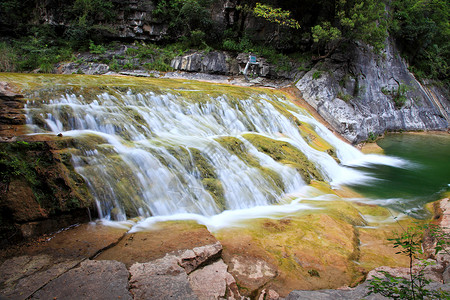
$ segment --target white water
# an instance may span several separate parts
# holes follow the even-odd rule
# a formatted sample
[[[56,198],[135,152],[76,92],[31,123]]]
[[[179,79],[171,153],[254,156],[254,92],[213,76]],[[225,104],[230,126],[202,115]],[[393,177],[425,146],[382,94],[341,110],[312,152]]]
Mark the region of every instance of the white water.
[[[48,132],[76,137],[82,142],[73,153],[73,161],[76,169],[85,179],[92,193],[96,199],[101,218],[124,221],[131,216],[138,215],[145,217],[154,216],[148,221],[175,219],[194,219],[211,227],[218,226],[247,218],[293,212],[310,207],[299,203],[299,196],[307,186],[296,170],[289,166],[281,164],[256,148],[242,136],[246,133],[253,133],[289,143],[303,152],[332,186],[337,187],[342,184],[370,182],[371,178],[361,172],[345,166],[373,163],[401,166],[403,162],[393,158],[365,155],[337,138],[323,126],[302,110],[282,99],[274,99],[264,94],[232,102],[226,95],[203,102],[191,102],[176,93],[159,95],[152,92],[135,94],[130,92],[111,95],[104,93],[90,100],[80,95],[67,94],[56,97],[47,103],[30,102],[27,106],[27,120],[31,125],[39,118],[44,119],[46,126],[34,125],[36,132]],[[270,101],[283,102],[300,121],[313,125],[317,133],[335,148],[338,157],[344,164],[339,164],[326,153],[315,150],[302,138],[297,125],[275,109]],[[221,145],[216,139],[225,136],[235,137],[244,144],[242,150],[257,160],[262,167],[272,170],[281,178],[284,188],[274,185],[274,181],[258,168],[250,165]],[[206,188],[205,178],[221,183],[224,201],[220,205]],[[209,175],[199,168],[199,159],[208,166]],[[94,136],[102,142],[92,145],[83,141],[92,141]],[[271,205],[280,202],[288,204]]]

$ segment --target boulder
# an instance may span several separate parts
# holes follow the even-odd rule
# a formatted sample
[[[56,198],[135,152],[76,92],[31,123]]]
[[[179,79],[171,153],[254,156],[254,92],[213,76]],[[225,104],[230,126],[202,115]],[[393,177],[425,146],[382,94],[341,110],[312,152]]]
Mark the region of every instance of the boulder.
[[[197,296],[199,300],[204,300],[226,298],[226,295],[239,295],[238,292],[236,282],[231,274],[227,272],[228,267],[221,259],[200,269],[193,271],[189,276],[189,280],[192,290]],[[230,297],[227,299],[234,299]],[[237,296],[236,299],[240,299]]]
[[[183,267],[188,274],[195,270],[199,267],[213,260],[217,260],[220,256],[222,250],[222,246],[219,241],[214,244],[200,247],[197,247],[191,250],[187,250],[183,252],[180,256],[180,266]]]
[[[131,277],[130,281],[131,291],[135,299],[205,299],[203,300],[224,298],[231,299],[242,299],[235,280],[231,274],[227,271],[228,267],[220,257],[222,246],[218,241],[216,243],[188,250],[171,252],[162,258],[145,263],[136,263],[131,266],[130,271]]]
[[[91,62],[79,63],[72,62],[70,63],[63,64],[58,67],[58,73],[63,74],[76,74],[95,75],[99,75],[107,73],[110,70],[108,65]]]
[[[130,290],[135,299],[198,299],[194,293],[189,283],[188,277],[184,269],[178,265],[179,258],[173,255],[168,254],[163,258],[147,263],[137,263],[131,266],[130,271],[131,276],[130,281]]]
[[[379,300],[390,299],[377,294],[368,295],[368,284],[366,283],[361,285],[360,285],[354,289],[350,289],[334,290],[330,289],[326,290],[308,291],[293,291],[284,299],[289,300],[358,300],[362,299],[371,300]]]

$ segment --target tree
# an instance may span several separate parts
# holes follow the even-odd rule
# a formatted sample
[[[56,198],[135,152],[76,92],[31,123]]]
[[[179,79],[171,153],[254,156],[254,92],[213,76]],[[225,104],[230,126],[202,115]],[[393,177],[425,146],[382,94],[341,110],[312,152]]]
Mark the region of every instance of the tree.
[[[291,18],[291,12],[287,10],[283,10],[280,8],[275,8],[271,6],[266,4],[256,3],[256,4],[253,10],[253,14],[257,17],[261,17],[269,22],[277,24],[277,28],[273,35],[268,38],[267,42],[270,43],[276,38],[279,38],[280,34],[280,29],[285,28],[300,29],[300,25],[295,19]]]
[[[327,52],[323,57],[326,57],[334,51],[341,42],[348,41],[362,41],[372,46],[377,53],[384,47],[384,43],[387,36],[387,21],[384,3],[373,0],[338,0],[335,4],[335,9],[331,20],[325,20],[311,29],[314,42],[318,44],[319,50],[324,50],[330,43],[334,44]]]

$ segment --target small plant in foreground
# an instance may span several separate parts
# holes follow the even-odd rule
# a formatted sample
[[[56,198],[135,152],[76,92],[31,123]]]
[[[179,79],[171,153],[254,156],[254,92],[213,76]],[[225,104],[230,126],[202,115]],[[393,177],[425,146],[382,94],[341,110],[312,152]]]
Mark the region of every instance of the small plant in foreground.
[[[413,263],[414,259],[418,258],[423,254],[422,249],[422,240],[425,229],[436,242],[435,255],[446,249],[450,244],[450,238],[448,234],[443,231],[439,226],[431,225],[425,225],[423,226],[411,227],[399,234],[395,238],[387,239],[393,243],[394,247],[399,249],[398,254],[403,254],[409,257],[409,278],[397,277],[393,276],[387,272],[382,271],[383,277],[375,277],[370,283],[368,295],[373,294],[378,294],[393,299],[449,299],[450,293],[440,290],[430,290],[426,287],[431,281],[425,277],[424,273],[425,267],[432,264],[424,260],[420,260],[415,269]]]

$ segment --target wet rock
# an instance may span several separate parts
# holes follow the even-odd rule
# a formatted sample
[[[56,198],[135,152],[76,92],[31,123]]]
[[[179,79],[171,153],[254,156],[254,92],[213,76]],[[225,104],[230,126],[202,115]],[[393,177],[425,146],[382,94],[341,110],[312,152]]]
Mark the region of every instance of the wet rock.
[[[91,258],[95,256],[100,252],[118,243],[124,235],[127,229],[119,229],[106,226],[90,224],[83,224],[67,230],[61,231],[53,236],[46,242],[36,247],[33,251],[36,253],[50,253],[55,256],[79,258]]]
[[[178,265],[179,259],[173,255],[166,255],[165,257],[148,263],[137,263],[131,266],[130,271],[131,276],[130,283],[130,290],[135,299],[198,299],[194,293],[189,283],[188,277],[184,269]]]
[[[30,299],[103,299],[107,300],[112,299],[133,299],[128,289],[128,278],[129,274],[124,264],[116,261],[94,261],[88,260],[81,263],[80,267],[70,270],[59,277],[53,280],[40,290],[33,295]]]
[[[0,142],[9,141],[13,141],[17,135],[24,133],[26,121],[23,109],[24,105],[23,95],[17,92],[15,88],[7,82],[1,81],[0,84],[0,112],[1,110],[0,119]]]
[[[46,211],[42,209],[42,208],[36,200],[33,192],[29,184],[25,181],[21,179],[15,179],[10,182],[8,186],[8,191],[5,196],[2,204],[3,208],[8,210],[12,215],[15,221],[20,222],[28,221],[33,220],[40,218],[45,218],[49,216]]]
[[[12,299],[26,299],[49,282],[77,265],[81,260],[65,259],[55,259],[48,255],[38,255],[36,256],[19,256],[5,261],[0,267],[0,287],[1,285],[0,295]]]

